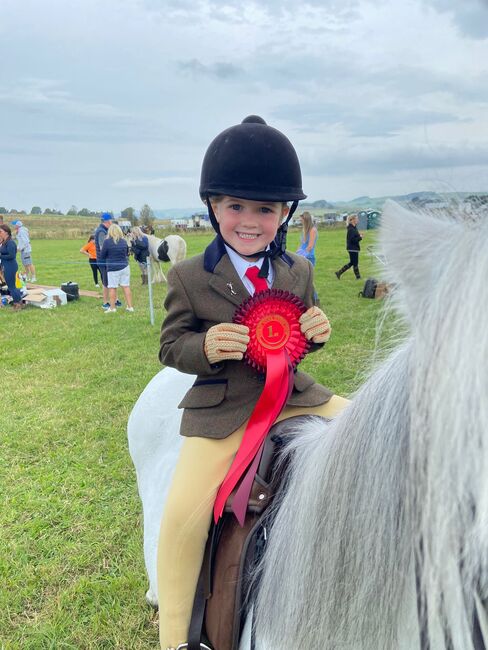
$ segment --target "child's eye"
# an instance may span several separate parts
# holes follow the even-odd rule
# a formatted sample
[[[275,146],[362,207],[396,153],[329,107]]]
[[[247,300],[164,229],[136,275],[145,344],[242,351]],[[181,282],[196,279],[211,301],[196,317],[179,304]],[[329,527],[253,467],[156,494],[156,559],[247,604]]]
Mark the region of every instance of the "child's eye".
[[[241,209],[242,206],[238,204],[232,204],[231,206],[230,204],[230,209],[236,211],[242,210]]]
[[[273,212],[271,208],[264,206],[262,207],[261,208],[261,212],[264,214],[269,214]]]

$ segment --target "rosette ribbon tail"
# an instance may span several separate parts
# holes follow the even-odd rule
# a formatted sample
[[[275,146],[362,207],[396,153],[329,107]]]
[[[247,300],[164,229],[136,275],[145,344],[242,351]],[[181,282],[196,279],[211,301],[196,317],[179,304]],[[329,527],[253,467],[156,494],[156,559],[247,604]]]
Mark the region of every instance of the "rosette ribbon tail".
[[[279,350],[269,350],[266,354],[266,379],[264,389],[252,413],[243,436],[239,449],[229,470],[219,489],[214,506],[214,519],[217,523],[222,514],[228,498],[237,485],[241,481],[233,500],[232,508],[241,526],[244,522],[248,500],[254,478],[257,471],[264,444],[265,439],[276,419],[283,409],[293,388],[293,369],[287,350],[283,348]]]

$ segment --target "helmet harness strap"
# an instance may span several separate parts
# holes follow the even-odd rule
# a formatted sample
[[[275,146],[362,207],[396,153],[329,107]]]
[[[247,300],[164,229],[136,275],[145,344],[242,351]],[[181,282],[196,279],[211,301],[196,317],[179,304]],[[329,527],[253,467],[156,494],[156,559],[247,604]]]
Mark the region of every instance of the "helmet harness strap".
[[[276,239],[270,246],[269,250],[260,251],[252,255],[244,255],[238,251],[231,245],[223,239],[218,222],[215,215],[209,196],[207,194],[206,201],[210,220],[214,229],[228,247],[233,250],[242,257],[246,258],[263,257],[264,259],[262,266],[257,277],[267,278],[269,271],[269,260],[283,255],[286,251],[286,238],[288,230],[288,224],[297,208],[298,204],[297,200],[293,201],[285,220],[278,229]]]

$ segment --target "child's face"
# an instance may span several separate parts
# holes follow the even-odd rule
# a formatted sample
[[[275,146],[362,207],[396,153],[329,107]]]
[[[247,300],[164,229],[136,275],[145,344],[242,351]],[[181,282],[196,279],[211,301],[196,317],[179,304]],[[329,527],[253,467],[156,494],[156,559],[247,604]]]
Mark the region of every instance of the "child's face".
[[[265,249],[274,239],[281,221],[288,213],[288,207],[280,202],[265,202],[237,198],[225,196],[217,202],[211,202],[223,238],[241,255],[251,256]]]

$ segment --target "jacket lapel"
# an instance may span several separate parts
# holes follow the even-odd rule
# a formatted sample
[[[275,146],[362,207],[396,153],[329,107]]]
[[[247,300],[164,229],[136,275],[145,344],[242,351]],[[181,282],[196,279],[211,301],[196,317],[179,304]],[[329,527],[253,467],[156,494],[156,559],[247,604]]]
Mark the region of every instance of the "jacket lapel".
[[[226,299],[234,304],[238,306],[250,295],[242,283],[234,267],[227,254],[224,254],[216,266],[212,274],[209,279],[209,286]]]
[[[224,254],[216,265],[209,279],[209,286],[226,299],[236,305],[240,305],[243,301],[249,297],[249,293],[242,283],[228,255]],[[280,257],[272,261],[275,273],[273,288],[285,290],[296,293],[299,282],[299,278],[293,268],[290,268]]]
[[[295,293],[299,282],[299,278],[293,268],[290,268],[283,260],[278,257],[273,261],[273,265],[275,273],[273,288],[290,291],[291,293]]]

